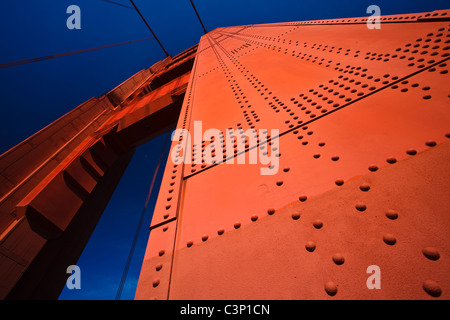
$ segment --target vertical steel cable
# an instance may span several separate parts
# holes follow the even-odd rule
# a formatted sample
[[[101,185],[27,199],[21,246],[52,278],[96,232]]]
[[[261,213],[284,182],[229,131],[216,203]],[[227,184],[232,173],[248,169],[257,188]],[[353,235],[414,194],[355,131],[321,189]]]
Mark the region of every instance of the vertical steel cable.
[[[207,33],[207,31],[202,21],[196,8],[194,2],[193,4],[193,0],[190,0],[190,2],[194,10],[201,25],[205,34]]]
[[[137,228],[135,234],[130,250],[126,263],[118,289],[116,295],[115,300],[120,300],[120,299],[126,279],[130,265],[132,259],[143,221],[148,204],[154,187],[156,179],[165,149],[167,144],[168,138],[171,133],[170,130],[166,135],[159,159],[153,177],[145,203],[144,207],[141,214]]]
[[[133,0],[130,0],[133,5],[135,9],[138,13],[143,21],[146,25],[148,29],[149,29],[153,36],[161,47],[166,55],[166,56],[170,56],[169,55],[159,40],[156,35],[150,27],[146,20],[143,16],[140,11],[135,4]]]

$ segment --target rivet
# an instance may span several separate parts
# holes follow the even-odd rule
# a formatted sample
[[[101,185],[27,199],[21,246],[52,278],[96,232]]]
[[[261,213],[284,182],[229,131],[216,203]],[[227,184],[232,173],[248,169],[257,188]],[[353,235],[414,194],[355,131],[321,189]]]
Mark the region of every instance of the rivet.
[[[384,235],[383,236],[383,240],[386,244],[390,245],[394,245],[396,242],[396,238],[391,234],[386,234]]]
[[[192,241],[188,241],[186,245],[188,246],[186,247],[190,247],[194,244],[193,243]]]
[[[374,172],[378,170],[378,167],[375,165],[371,165],[367,168],[371,171]]]
[[[208,235],[203,235],[202,238],[203,243],[204,242],[208,240]]]
[[[422,251],[425,257],[426,257],[431,260],[438,260],[440,257],[440,255],[437,249],[433,247],[425,247]]]
[[[388,210],[386,213],[386,217],[392,220],[394,220],[398,218],[398,213],[396,211],[392,210]]]
[[[325,285],[325,291],[326,291],[328,295],[333,296],[337,294],[337,285],[333,282],[327,282]]]
[[[393,164],[397,162],[396,158],[392,157],[387,158],[386,160],[389,164]]]
[[[159,252],[159,256],[163,256],[165,254],[165,250],[160,250]]]
[[[307,241],[305,245],[306,250],[309,252],[313,252],[315,250],[316,246],[315,242],[311,241]]]
[[[339,160],[339,156],[334,156],[330,159],[333,161],[338,161]]]
[[[417,153],[417,151],[413,149],[409,149],[405,152],[409,155],[416,155]]]
[[[302,203],[303,202],[307,200],[307,196],[305,195],[301,195],[300,197],[299,195],[299,199]]]
[[[275,209],[271,208],[269,209],[267,210],[269,211],[267,211],[269,215],[273,215],[275,213]]]
[[[163,265],[161,264],[159,264],[155,266],[156,271],[160,271],[162,269]]]
[[[278,181],[277,180],[276,185],[279,186],[283,185],[283,181]]]
[[[224,233],[224,229],[220,229],[217,231],[218,235],[222,235]]]
[[[358,202],[355,206],[355,207],[358,211],[362,211],[361,212],[366,210],[367,208],[365,204],[360,202]]]
[[[366,191],[365,192],[370,190],[370,188],[369,184],[365,183],[364,183],[360,186],[360,190],[362,191]]]
[[[430,140],[425,143],[425,144],[430,147],[432,147],[436,146],[436,142],[431,140]]]
[[[160,284],[160,280],[158,279],[157,279],[155,280],[154,280],[152,284],[154,286],[152,287],[156,287]]]
[[[239,222],[235,222],[234,227],[235,229],[239,229],[241,225],[241,223]]]
[[[335,264],[340,265],[342,265],[345,261],[345,259],[343,255],[339,253],[337,253],[333,255],[332,260],[333,260]]]
[[[318,229],[322,228],[323,224],[324,223],[320,220],[316,220],[313,222],[313,226],[317,229]]]
[[[344,184],[344,180],[342,179],[337,179],[336,181],[335,179],[335,184],[338,186],[342,186]]]
[[[442,291],[438,283],[432,280],[427,280],[423,282],[423,288],[430,296],[435,297],[439,297],[442,293]]]
[[[298,212],[296,212],[292,214],[292,219],[297,220],[300,218],[300,213]]]
[[[258,220],[258,216],[257,215],[253,215],[251,218],[252,221],[254,222]]]

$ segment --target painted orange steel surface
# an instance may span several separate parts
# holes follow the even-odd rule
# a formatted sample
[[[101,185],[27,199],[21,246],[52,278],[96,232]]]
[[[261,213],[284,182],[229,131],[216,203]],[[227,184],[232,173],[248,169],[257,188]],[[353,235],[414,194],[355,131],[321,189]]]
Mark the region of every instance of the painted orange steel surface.
[[[382,16],[380,29],[368,29],[367,17],[294,22],[219,28],[202,36],[198,45],[140,72],[103,96],[89,100],[9,151],[0,156],[0,299],[56,298],[65,284],[67,265],[75,264],[137,146],[173,128],[187,129],[192,137],[174,138],[151,224],[151,229],[135,299],[448,299],[450,295],[449,256],[450,146],[450,90],[449,86],[450,32],[450,9],[428,13]],[[368,266],[378,266],[381,274],[381,289],[367,288]],[[256,150],[257,157],[279,153],[274,164],[248,163]],[[222,134],[210,139],[202,134],[213,128]],[[215,156],[213,163],[201,156],[205,153]],[[267,168],[271,174],[261,175],[261,168]],[[227,128],[235,131],[230,140]]]
[[[192,138],[172,141],[172,152],[187,162],[176,164],[169,158],[154,213],[148,245],[135,299],[448,299],[450,295],[449,257],[450,145],[450,89],[449,85],[450,33],[450,10],[429,13],[382,16],[380,29],[369,29],[366,24],[367,18],[337,19],[217,28],[201,38],[177,128],[189,130]],[[245,147],[246,164],[227,164],[223,155],[229,146],[237,148],[238,142],[195,136],[195,121],[201,121],[202,132],[214,128],[226,134],[226,129],[240,130],[235,135]],[[271,153],[279,151],[279,166],[272,175],[261,175],[261,164],[249,164],[249,154],[255,148]],[[381,289],[369,289],[366,284],[370,274],[366,270],[373,265],[380,267]],[[215,149],[216,163],[193,163],[197,156]],[[278,134],[265,141],[260,130],[280,129]],[[258,131],[257,141],[241,133],[253,128]],[[243,149],[235,149],[230,158],[235,158]]]

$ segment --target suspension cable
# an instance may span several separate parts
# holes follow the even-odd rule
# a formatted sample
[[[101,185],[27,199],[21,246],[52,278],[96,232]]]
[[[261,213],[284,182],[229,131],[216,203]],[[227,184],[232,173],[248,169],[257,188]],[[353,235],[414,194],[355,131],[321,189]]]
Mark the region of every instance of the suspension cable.
[[[135,4],[133,0],[130,0],[133,5],[135,9],[138,13],[143,21],[146,25],[148,29],[149,29],[153,36],[161,47],[166,55],[166,56],[170,56],[169,55],[159,40],[156,35],[150,27],[146,20],[143,16],[142,14]]]
[[[207,33],[207,31],[204,25],[196,8],[194,2],[193,4],[193,0],[190,0],[190,2],[194,10],[201,25],[205,34]]]
[[[109,0],[102,0],[102,1],[112,4],[120,6],[134,10],[135,10],[134,8],[123,4],[119,3]]]
[[[146,39],[133,40],[131,41],[114,44],[107,45],[98,47],[79,50],[62,53],[46,56],[41,57],[22,60],[12,62],[2,63],[0,64],[0,68],[5,68],[30,63],[62,57],[76,54],[86,52],[102,49],[117,46],[123,45],[136,42],[148,40],[154,38],[144,38]]]
[[[142,225],[146,210],[153,190],[155,183],[164,152],[166,148],[167,142],[171,132],[169,131],[166,136],[159,158],[153,177],[145,203],[144,207],[141,214],[137,228],[135,234],[130,250],[123,272],[116,295],[115,300],[120,300],[123,289],[127,276],[130,265],[134,252],[137,242]]]

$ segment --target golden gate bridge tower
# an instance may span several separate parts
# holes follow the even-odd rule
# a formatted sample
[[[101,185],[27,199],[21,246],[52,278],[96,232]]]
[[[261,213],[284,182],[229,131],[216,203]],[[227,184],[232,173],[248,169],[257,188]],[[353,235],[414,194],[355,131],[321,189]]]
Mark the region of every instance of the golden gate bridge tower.
[[[381,29],[367,28],[368,17],[277,23],[218,28],[204,34],[197,45],[175,56],[170,56],[139,72],[104,95],[90,99],[0,156],[0,298],[5,299],[57,299],[67,279],[66,267],[76,263],[136,148],[145,142],[174,129],[184,129],[192,135],[196,123],[201,122],[200,137],[174,137],[150,227],[150,234],[135,297],[142,299],[448,299],[450,295],[449,261],[450,143],[450,90],[449,86],[450,32],[450,10],[441,10],[427,13],[381,16]],[[277,154],[271,174],[261,174],[262,163],[248,163],[254,149],[265,155]],[[381,274],[381,289],[371,286],[371,274]],[[211,140],[204,133],[212,127],[223,134]],[[209,152],[216,160],[211,163],[201,156]],[[235,132],[231,140],[224,137],[230,128]],[[246,135],[247,130],[255,130],[255,136]]]

